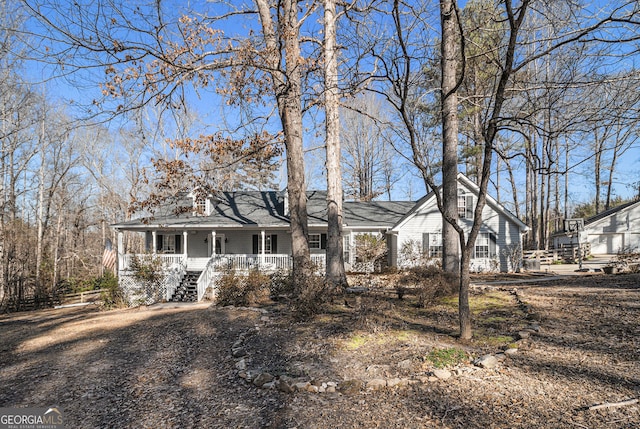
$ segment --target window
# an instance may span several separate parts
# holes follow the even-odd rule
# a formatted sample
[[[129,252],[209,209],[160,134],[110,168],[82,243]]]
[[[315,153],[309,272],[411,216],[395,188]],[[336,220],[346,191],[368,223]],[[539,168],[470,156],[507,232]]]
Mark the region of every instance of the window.
[[[492,258],[496,256],[496,242],[495,235],[488,233],[480,233],[476,239],[475,250],[475,258]]]
[[[200,215],[207,215],[207,198],[195,197],[194,200],[194,210],[195,214]]]
[[[264,254],[273,254],[277,253],[277,234],[266,234],[264,241],[265,245]],[[253,254],[262,254],[262,238],[261,234],[253,235]]]
[[[309,235],[309,248],[312,249],[326,249],[326,234],[312,233],[310,234]]]
[[[423,251],[424,255],[430,258],[442,258],[442,236],[440,232],[433,233],[423,233]]]
[[[162,235],[158,234],[156,238],[156,251],[160,253],[171,254],[176,254],[181,252],[181,241],[182,237],[179,235]]]
[[[458,189],[458,217],[461,219],[473,219],[473,196],[467,193],[462,189]]]
[[[350,263],[350,259],[351,241],[351,236],[349,235],[344,235],[343,238],[343,257],[345,262]]]

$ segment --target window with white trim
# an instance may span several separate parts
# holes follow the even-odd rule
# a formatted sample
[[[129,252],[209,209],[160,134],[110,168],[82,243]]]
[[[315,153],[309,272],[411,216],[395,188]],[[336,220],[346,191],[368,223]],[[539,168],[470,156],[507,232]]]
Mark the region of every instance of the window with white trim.
[[[489,233],[480,233],[477,238],[475,246],[475,258],[489,258]]]
[[[473,196],[469,193],[462,189],[458,189],[458,217],[461,219],[473,219]]]
[[[196,215],[208,215],[207,210],[207,199],[202,197],[194,197],[194,211]]]
[[[488,233],[479,233],[475,245],[475,249],[474,258],[492,258],[496,256],[496,238],[494,234],[486,232]]]
[[[344,235],[343,238],[343,257],[345,262],[350,263],[351,240],[351,236],[349,235]]]
[[[181,252],[181,236],[173,234],[158,234],[156,238],[156,251],[161,253],[168,254],[175,254]]]
[[[312,249],[321,249],[322,243],[322,239],[321,234],[320,234],[313,233],[309,234],[309,248]]]
[[[428,233],[428,241],[426,251],[429,258],[441,258],[443,252],[442,239],[442,235],[438,231],[434,233]]]

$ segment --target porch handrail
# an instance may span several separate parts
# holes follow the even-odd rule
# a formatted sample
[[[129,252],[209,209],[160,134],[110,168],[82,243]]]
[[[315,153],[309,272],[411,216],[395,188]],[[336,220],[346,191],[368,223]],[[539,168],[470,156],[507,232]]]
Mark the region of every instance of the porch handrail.
[[[186,273],[186,263],[185,259],[181,256],[180,260],[172,264],[168,269],[168,274],[165,281],[166,291],[165,300],[168,301],[170,300],[182,281]]]
[[[214,276],[218,272],[218,268],[216,264],[218,258],[214,256],[215,257],[210,258],[200,276],[197,281],[197,300],[201,301]],[[214,290],[214,295],[216,292]]]

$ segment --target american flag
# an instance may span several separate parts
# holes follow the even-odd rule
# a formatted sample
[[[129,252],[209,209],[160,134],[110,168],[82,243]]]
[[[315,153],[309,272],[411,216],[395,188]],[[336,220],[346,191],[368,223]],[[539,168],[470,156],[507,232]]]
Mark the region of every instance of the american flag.
[[[111,240],[107,240],[105,244],[105,249],[103,255],[102,265],[106,268],[111,270],[115,270],[116,256],[116,252],[112,245]]]

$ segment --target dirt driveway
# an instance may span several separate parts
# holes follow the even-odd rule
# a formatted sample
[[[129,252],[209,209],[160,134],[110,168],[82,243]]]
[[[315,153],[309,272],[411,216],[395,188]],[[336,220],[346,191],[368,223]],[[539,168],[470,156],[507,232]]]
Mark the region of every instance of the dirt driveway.
[[[500,315],[489,307],[477,313],[479,338],[467,344],[455,340],[455,312],[442,305],[416,314],[406,302],[395,299],[371,300],[368,309],[330,311],[307,323],[295,322],[277,305],[261,311],[233,308],[213,308],[200,304],[177,308],[166,306],[102,312],[90,307],[43,311],[0,316],[0,407],[57,405],[63,410],[68,428],[375,428],[640,428],[639,404],[588,410],[593,404],[616,403],[640,397],[640,276],[595,276],[519,286],[517,296],[507,290],[495,292],[515,310]],[[495,331],[493,338],[510,335],[532,322],[540,324],[540,332],[519,343],[519,350],[492,369],[480,369],[468,360],[451,369],[452,376],[442,380],[432,377],[424,356],[436,348],[464,349],[473,357],[501,351],[497,343],[486,340],[486,333]],[[280,375],[338,383],[336,393],[281,392],[276,389],[261,389],[238,377],[238,359],[230,351],[243,339],[243,356],[248,366]],[[412,381],[377,390],[367,389],[365,384],[373,379]]]

